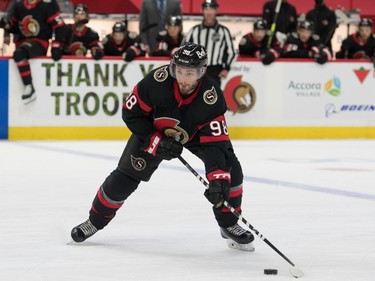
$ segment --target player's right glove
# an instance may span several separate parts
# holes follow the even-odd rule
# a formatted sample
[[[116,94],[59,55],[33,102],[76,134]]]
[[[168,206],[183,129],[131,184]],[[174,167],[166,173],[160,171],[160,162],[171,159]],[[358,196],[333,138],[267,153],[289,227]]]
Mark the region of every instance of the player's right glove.
[[[58,42],[53,42],[52,44],[51,51],[51,55],[54,61],[59,61],[61,59],[62,55],[62,51],[61,44]]]
[[[144,151],[153,155],[154,156],[159,157],[165,160],[170,160],[174,158],[176,158],[181,155],[183,148],[182,144],[179,142],[174,140],[173,138],[169,137],[162,136],[159,132],[156,132],[150,137],[148,142],[146,142],[148,146],[144,150]]]
[[[207,178],[209,181],[209,188],[205,190],[204,194],[208,201],[212,203],[216,208],[221,208],[225,206],[223,204],[224,200],[228,201],[230,197],[230,183],[231,179],[230,172],[221,170],[216,170],[207,174]]]

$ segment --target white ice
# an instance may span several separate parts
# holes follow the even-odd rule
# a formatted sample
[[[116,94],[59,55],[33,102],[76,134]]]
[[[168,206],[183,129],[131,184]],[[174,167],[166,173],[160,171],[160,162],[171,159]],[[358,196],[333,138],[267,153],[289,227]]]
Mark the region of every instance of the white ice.
[[[225,242],[221,237],[209,204],[203,196],[204,186],[177,160],[163,163],[148,183],[143,183],[129,198],[109,225],[82,244],[71,244],[70,234],[71,228],[87,219],[92,200],[104,179],[116,166],[125,143],[120,141],[32,141],[28,142],[0,141],[0,281],[113,281],[182,280],[191,281],[294,280],[288,271],[291,266],[260,239],[256,237],[254,254],[228,249]],[[375,140],[340,140],[335,141],[234,141],[236,152],[242,164],[245,177],[244,183],[243,216],[298,267],[306,274],[300,280],[313,281],[375,281]],[[188,152],[184,152],[184,158],[203,176],[203,164]],[[264,268],[277,268],[278,276],[264,276]]]

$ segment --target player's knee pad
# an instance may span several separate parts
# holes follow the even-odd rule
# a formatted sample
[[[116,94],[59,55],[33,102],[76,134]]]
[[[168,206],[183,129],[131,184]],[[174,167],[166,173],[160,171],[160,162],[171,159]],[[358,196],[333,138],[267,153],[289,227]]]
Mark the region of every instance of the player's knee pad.
[[[128,142],[120,159],[117,169],[123,173],[134,179],[142,181],[148,181],[151,177],[154,172],[158,167],[162,160],[159,158],[155,157],[148,153],[144,152],[141,148],[143,144],[139,139],[132,135]]]
[[[13,56],[14,60],[16,63],[27,60],[28,58],[28,54],[27,50],[26,50],[23,48],[17,48],[14,52]]]
[[[103,191],[111,200],[118,201],[123,201],[127,199],[130,195],[132,193],[136,190],[140,182],[140,180],[135,179],[124,173],[116,169],[107,177],[102,186]]]
[[[229,164],[231,168],[231,186],[237,186],[242,185],[243,179],[243,174],[241,165],[235,154],[232,154],[229,159]]]

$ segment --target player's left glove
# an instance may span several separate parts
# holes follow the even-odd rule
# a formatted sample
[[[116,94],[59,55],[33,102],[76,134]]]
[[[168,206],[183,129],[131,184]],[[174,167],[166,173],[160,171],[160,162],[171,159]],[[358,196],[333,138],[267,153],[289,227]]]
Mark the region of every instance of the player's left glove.
[[[0,28],[5,28],[8,24],[8,22],[6,18],[4,17],[0,19]]]
[[[224,200],[228,201],[230,197],[230,183],[231,179],[230,172],[221,170],[216,170],[207,174],[207,178],[209,181],[209,188],[205,190],[204,194],[208,201],[212,203],[216,208],[221,208],[225,206],[223,204]]]
[[[124,58],[125,62],[129,62],[133,61],[136,57],[137,55],[134,49],[133,51],[133,48],[129,48],[126,52],[125,54],[124,52]]]
[[[324,51],[325,46],[319,46],[317,47],[313,47],[312,49],[313,53],[313,57],[316,62],[320,64],[323,64],[327,62],[328,58],[325,52]]]
[[[261,60],[264,65],[269,65],[273,62],[274,62],[276,57],[275,57],[274,53],[268,50],[268,51],[265,52],[260,55]]]
[[[102,59],[104,55],[103,51],[99,48],[97,47],[93,47],[91,50],[92,57],[96,60],[98,60]]]
[[[58,42],[52,42],[51,53],[51,55],[54,61],[59,61],[61,59],[62,55],[62,51],[61,44]]]

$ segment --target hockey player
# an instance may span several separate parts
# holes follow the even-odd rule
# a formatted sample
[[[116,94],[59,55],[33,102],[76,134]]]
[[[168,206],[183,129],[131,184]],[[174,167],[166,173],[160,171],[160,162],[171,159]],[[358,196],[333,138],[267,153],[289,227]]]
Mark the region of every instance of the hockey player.
[[[264,65],[268,65],[272,63],[277,58],[280,56],[281,47],[279,42],[275,39],[272,43],[270,48],[267,48],[268,37],[267,32],[268,28],[267,21],[260,19],[255,22],[253,27],[254,31],[243,36],[239,44],[239,54],[242,56],[248,56],[256,58],[260,58]]]
[[[182,20],[181,16],[169,16],[167,21],[165,30],[160,32],[159,33],[156,39],[156,45],[155,52],[152,54],[155,56],[167,56],[173,57],[175,51],[177,51],[180,46],[183,39],[182,28]]]
[[[66,44],[64,49],[62,55],[83,56],[87,56],[87,51],[90,50],[92,56],[96,61],[102,58],[104,54],[103,47],[99,39],[98,33],[85,25],[89,22],[89,14],[88,7],[83,4],[78,4],[75,8],[73,13],[74,19],[74,24],[67,24],[67,35]]]
[[[52,37],[52,32],[55,32],[55,40],[52,45],[52,52],[61,48],[65,38],[65,24],[60,14],[60,10],[56,0],[27,0],[23,1],[14,1],[10,11],[12,14],[0,20],[0,27],[15,35],[15,40],[16,48],[13,55],[14,60],[21,76],[24,87],[24,91],[22,95],[22,99],[25,105],[31,102],[36,98],[35,90],[32,81],[31,68],[30,70],[29,59],[39,56],[45,56],[49,45],[49,41]]]
[[[313,23],[309,21],[303,21],[299,23],[297,31],[290,34],[287,38],[286,42],[284,46],[284,53],[283,57],[292,58],[313,58],[317,63],[322,64],[326,63],[327,61],[331,59],[331,54],[327,46],[323,45],[318,38],[320,37],[313,34]]]
[[[133,134],[128,141],[117,167],[106,179],[99,189],[94,199],[89,215],[89,219],[72,229],[71,236],[75,242],[82,242],[103,228],[111,221],[130,194],[136,190],[141,181],[148,181],[163,160],[170,160],[177,157],[182,153],[183,147],[190,150],[204,162],[209,183],[209,187],[205,192],[205,196],[213,205],[213,212],[220,228],[222,237],[230,241],[229,245],[242,250],[251,251],[255,250],[252,244],[254,236],[237,224],[237,219],[228,209],[223,206],[223,199],[227,200],[237,211],[241,212],[242,189],[243,177],[241,166],[235,154],[229,138],[224,115],[226,108],[226,103],[222,92],[216,83],[206,75],[207,61],[207,55],[204,47],[193,43],[185,43],[174,55],[169,65],[162,66],[152,71],[135,86],[132,93],[123,104],[122,118]]]
[[[359,23],[358,27],[358,31],[350,36],[343,40],[340,50],[336,55],[337,58],[348,58],[367,59],[371,58],[375,64],[375,38],[373,34],[373,24],[372,20],[367,18],[363,18]]]
[[[104,49],[104,55],[109,56],[122,56],[125,61],[129,62],[133,61],[136,57],[145,55],[145,51],[142,43],[140,43],[140,37],[136,33],[132,32],[128,32],[125,22],[116,22],[112,28],[112,34],[108,34],[103,40],[102,42]]]

